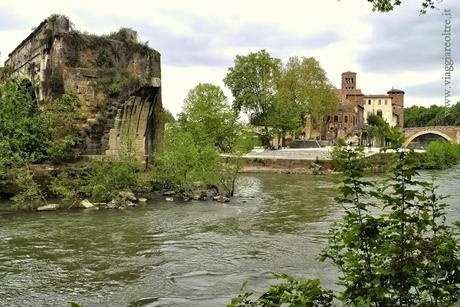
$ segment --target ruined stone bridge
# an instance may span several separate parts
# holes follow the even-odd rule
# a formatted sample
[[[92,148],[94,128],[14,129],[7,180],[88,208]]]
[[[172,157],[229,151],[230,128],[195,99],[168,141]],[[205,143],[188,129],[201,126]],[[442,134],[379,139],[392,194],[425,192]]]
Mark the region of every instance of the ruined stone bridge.
[[[420,127],[404,128],[403,132],[406,138],[404,146],[417,147],[424,147],[431,141],[435,140],[442,139],[458,144],[460,144],[460,126],[430,126],[426,127]]]
[[[42,103],[60,96],[65,92],[72,92],[80,98],[81,125],[83,142],[81,152],[86,155],[119,155],[129,146],[141,160],[153,153],[161,146],[164,128],[162,110],[160,53],[137,40],[137,33],[131,29],[123,28],[109,35],[99,36],[82,33],[71,28],[69,20],[65,16],[52,15],[44,21],[10,53],[5,64],[12,68],[13,75],[30,80],[34,87],[37,102]]]

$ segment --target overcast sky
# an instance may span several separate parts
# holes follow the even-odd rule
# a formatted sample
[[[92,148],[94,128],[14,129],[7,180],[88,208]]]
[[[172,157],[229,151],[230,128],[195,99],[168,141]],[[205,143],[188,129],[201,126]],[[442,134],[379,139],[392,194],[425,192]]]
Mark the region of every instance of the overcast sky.
[[[236,56],[264,49],[285,62],[291,56],[316,57],[335,86],[340,88],[340,73],[349,70],[357,72],[358,87],[366,94],[383,94],[393,87],[404,90],[406,94],[405,106],[418,105],[444,104],[444,90],[442,78],[444,74],[444,39],[442,35],[445,17],[441,14],[446,7],[452,10],[452,32],[454,69],[452,82],[453,102],[460,101],[460,69],[455,64],[460,62],[460,0],[437,0],[439,10],[430,11],[426,16],[419,16],[420,0],[405,0],[411,4],[404,4],[391,13],[375,13],[367,0],[287,0],[281,1],[235,0],[229,1],[171,0],[89,1],[85,0],[73,1],[18,1],[0,0],[0,62],[4,62],[7,56],[43,19],[54,13],[67,15],[79,30],[100,34],[112,32],[121,27],[130,27],[138,31],[141,41],[148,41],[150,46],[162,54],[163,105],[175,114],[180,112],[183,101],[188,91],[200,82],[208,82],[225,87],[222,81]],[[229,90],[225,89],[230,101],[232,100]]]

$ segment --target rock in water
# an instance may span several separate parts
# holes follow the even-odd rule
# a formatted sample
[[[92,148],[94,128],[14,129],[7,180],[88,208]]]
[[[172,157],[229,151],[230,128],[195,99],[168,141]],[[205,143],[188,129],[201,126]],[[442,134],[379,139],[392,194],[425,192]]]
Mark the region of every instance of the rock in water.
[[[57,204],[49,204],[47,205],[41,206],[37,208],[37,211],[54,211],[58,209],[59,207],[59,205]]]
[[[213,197],[214,200],[219,202],[224,203],[229,202],[230,200],[229,198],[222,195],[218,195],[218,196]]]
[[[79,207],[82,208],[88,209],[89,208],[93,208],[95,207],[94,204],[92,204],[89,200],[85,199],[81,201]]]
[[[120,191],[118,194],[120,200],[127,201],[137,201],[137,199],[134,194],[134,193],[126,191]]]
[[[147,201],[147,199],[145,198],[138,198],[138,202],[141,203],[146,203]]]
[[[108,209],[117,209],[118,207],[117,203],[114,200],[110,201],[110,202],[106,204],[105,208]]]
[[[138,205],[132,202],[127,202],[126,205],[128,208],[134,207],[138,207],[136,206]]]
[[[172,197],[166,197],[165,200],[169,202],[173,202],[174,200],[174,198]]]

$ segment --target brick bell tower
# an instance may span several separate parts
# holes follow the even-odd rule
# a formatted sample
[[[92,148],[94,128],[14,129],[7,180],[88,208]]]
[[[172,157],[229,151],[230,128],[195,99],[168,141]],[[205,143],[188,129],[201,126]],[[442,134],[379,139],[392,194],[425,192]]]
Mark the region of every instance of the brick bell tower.
[[[403,128],[404,122],[404,96],[405,92],[401,90],[392,88],[394,89],[389,90],[387,93],[392,99],[393,108],[393,112],[397,115],[398,115],[398,125],[402,128]]]
[[[356,75],[358,75],[354,72],[349,71],[342,73],[342,85],[341,89],[344,90],[351,89],[355,89],[357,88],[356,85],[357,84],[356,79]]]

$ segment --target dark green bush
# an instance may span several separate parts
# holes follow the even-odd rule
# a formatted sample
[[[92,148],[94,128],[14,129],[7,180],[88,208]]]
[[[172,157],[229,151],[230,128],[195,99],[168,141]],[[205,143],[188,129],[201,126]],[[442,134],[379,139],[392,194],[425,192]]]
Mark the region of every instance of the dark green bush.
[[[114,159],[110,160],[107,159],[102,161],[96,161],[91,164],[88,185],[92,198],[96,201],[110,201],[118,192],[123,191],[140,192],[146,189],[141,180],[140,174],[142,170],[142,163],[135,161],[126,161]]]
[[[424,166],[428,168],[439,168],[443,169],[460,162],[460,145],[451,143],[446,141],[433,141],[427,146],[425,154],[424,162]]]
[[[254,300],[251,300],[252,292],[245,292],[232,299],[231,303],[226,306],[228,307],[239,307],[286,306],[300,306],[311,307],[320,306],[324,307],[333,306],[332,303],[334,297],[331,291],[323,289],[320,285],[320,281],[317,279],[297,279],[285,274],[274,274],[276,278],[285,280],[285,283],[278,284],[270,286],[267,292],[263,293],[260,297]],[[247,283],[244,283],[241,289],[242,292],[246,287]]]

